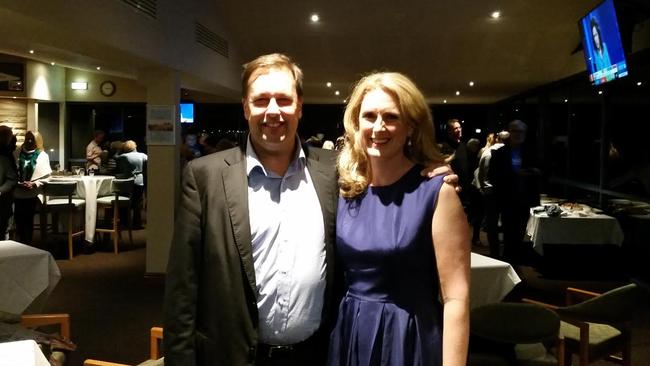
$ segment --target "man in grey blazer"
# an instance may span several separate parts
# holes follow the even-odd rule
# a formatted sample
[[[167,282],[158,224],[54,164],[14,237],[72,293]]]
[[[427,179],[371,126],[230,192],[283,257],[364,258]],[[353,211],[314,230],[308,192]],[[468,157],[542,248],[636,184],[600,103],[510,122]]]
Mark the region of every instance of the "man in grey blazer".
[[[296,131],[302,112],[302,70],[289,58],[279,53],[259,57],[245,65],[242,77],[243,105],[250,132],[245,145],[196,159],[188,163],[184,172],[181,202],[176,221],[167,274],[164,310],[164,344],[166,365],[304,365],[325,364],[329,316],[333,312],[335,216],[338,195],[334,155],[329,151],[301,146]]]

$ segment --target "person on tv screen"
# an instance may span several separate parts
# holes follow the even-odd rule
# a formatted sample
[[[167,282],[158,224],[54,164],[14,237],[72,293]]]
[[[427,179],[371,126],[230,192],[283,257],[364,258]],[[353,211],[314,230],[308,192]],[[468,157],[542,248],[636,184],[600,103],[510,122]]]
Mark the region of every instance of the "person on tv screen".
[[[594,48],[594,60],[593,60],[595,67],[594,71],[599,71],[611,66],[611,64],[607,47],[602,37],[601,27],[595,17],[590,19],[590,27]]]

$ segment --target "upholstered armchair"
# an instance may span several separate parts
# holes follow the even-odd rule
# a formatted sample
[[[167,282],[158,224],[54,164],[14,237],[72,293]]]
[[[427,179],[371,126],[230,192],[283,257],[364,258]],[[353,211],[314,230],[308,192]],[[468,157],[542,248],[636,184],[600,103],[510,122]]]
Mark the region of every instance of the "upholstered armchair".
[[[579,366],[586,366],[599,359],[604,359],[627,366],[631,366],[631,321],[635,311],[635,307],[638,306],[639,290],[636,284],[630,284],[612,290],[602,294],[575,288],[567,288],[566,296],[567,306],[556,306],[524,298],[524,301],[544,306],[553,309],[561,318],[561,333],[565,340],[566,359],[570,362],[572,354],[578,354]]]

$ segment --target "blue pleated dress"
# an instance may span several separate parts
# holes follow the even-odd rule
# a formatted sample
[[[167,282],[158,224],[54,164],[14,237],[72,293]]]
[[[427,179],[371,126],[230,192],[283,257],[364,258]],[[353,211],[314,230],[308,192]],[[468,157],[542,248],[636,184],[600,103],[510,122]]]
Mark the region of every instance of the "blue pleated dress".
[[[337,218],[337,250],[346,274],[347,292],[340,305],[336,326],[331,335],[328,365],[391,365],[442,365],[442,307],[439,301],[439,285],[432,240],[431,222],[443,176],[430,179],[419,176],[422,166],[416,165],[392,185],[380,187],[370,187],[362,197],[354,200],[339,199]]]

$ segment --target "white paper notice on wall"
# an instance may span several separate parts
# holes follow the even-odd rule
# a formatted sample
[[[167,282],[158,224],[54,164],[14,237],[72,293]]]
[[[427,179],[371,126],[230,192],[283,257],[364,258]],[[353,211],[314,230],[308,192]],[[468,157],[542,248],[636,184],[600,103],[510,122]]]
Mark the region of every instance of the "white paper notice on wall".
[[[149,105],[147,108],[147,145],[175,145],[175,129],[176,123],[175,106],[171,105]]]

